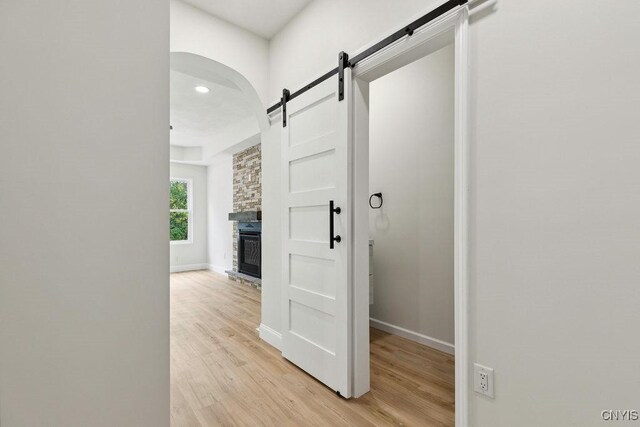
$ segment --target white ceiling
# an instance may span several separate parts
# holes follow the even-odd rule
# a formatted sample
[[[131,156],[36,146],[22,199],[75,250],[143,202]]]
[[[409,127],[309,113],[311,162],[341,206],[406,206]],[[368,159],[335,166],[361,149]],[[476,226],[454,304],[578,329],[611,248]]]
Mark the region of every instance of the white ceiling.
[[[202,10],[265,38],[270,39],[312,0],[189,0],[184,1]]]
[[[170,122],[173,128],[170,133],[171,145],[191,147],[202,146],[214,142],[231,129],[248,123],[257,129],[257,125],[252,111],[245,97],[239,89],[231,82],[220,79],[215,82],[179,72],[175,70],[170,70]],[[208,87],[211,91],[206,94],[196,92],[194,88],[199,85]]]

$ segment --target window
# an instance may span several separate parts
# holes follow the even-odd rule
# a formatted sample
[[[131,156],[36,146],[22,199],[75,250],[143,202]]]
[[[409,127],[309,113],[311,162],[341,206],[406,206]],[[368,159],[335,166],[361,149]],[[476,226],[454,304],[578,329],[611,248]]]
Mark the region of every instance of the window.
[[[192,181],[188,179],[174,178],[170,178],[170,239],[171,243],[192,243]]]

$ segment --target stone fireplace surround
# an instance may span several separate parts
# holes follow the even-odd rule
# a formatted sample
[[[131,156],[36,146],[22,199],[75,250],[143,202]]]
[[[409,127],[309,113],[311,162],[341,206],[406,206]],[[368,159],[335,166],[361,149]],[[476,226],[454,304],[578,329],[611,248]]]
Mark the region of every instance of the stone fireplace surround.
[[[250,212],[261,212],[262,204],[262,183],[261,160],[261,145],[257,144],[233,155],[233,213]],[[261,288],[261,280],[238,272],[238,261],[237,256],[238,242],[237,221],[234,221],[233,228],[233,269],[227,272],[230,280]]]

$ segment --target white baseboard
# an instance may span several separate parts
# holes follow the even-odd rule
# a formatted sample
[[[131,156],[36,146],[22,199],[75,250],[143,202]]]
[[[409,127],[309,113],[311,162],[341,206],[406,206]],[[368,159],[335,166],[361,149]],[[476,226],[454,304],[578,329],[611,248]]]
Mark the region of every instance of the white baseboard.
[[[282,340],[282,335],[278,332],[271,328],[261,323],[259,329],[259,334],[260,338],[279,350],[281,350]]]
[[[196,264],[180,265],[170,266],[170,271],[171,273],[180,272],[190,271],[201,270],[208,270],[209,268],[209,264],[204,263],[202,264]]]
[[[375,328],[419,343],[453,355],[455,354],[455,347],[453,344],[431,337],[397,326],[376,319],[370,318],[370,326]]]
[[[208,264],[208,269],[215,272],[226,275],[225,270],[229,269],[229,267],[219,266],[211,264]]]

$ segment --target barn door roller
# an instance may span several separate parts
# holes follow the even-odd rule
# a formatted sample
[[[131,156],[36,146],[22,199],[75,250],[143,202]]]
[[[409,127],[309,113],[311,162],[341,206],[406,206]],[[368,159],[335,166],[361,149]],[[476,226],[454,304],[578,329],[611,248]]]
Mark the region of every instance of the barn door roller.
[[[349,62],[349,58],[348,54],[343,51],[339,53],[338,77],[338,100],[341,101],[344,99],[344,69],[350,66]]]
[[[287,102],[290,98],[290,94],[289,90],[285,88],[282,93],[281,103],[282,107],[282,113],[283,127],[287,127],[286,104]]]

